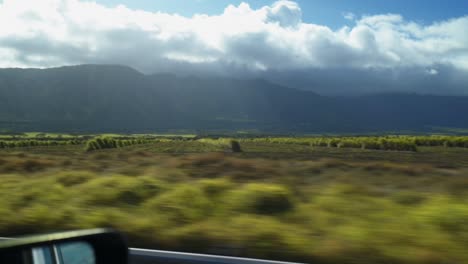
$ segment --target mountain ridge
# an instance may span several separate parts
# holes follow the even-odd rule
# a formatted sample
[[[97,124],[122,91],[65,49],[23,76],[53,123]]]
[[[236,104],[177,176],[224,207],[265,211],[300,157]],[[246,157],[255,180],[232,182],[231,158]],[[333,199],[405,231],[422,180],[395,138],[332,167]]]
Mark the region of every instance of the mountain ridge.
[[[252,129],[267,132],[280,131],[290,133],[327,132],[337,133],[346,132],[370,132],[388,130],[425,130],[429,127],[468,127],[468,121],[463,114],[468,112],[468,96],[447,96],[394,93],[353,96],[325,96],[312,92],[281,86],[261,79],[245,80],[228,78],[182,77],[171,74],[144,74],[128,66],[88,64],[44,69],[31,69],[9,68],[0,69],[0,129],[54,131],[123,131],[130,132],[183,129],[188,130],[235,130]]]

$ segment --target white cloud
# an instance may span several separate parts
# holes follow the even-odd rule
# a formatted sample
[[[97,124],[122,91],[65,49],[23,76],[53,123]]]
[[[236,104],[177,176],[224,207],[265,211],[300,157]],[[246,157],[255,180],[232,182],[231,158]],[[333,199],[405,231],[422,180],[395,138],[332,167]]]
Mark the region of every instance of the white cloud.
[[[427,74],[432,75],[437,75],[438,73],[439,72],[435,69],[432,68],[427,70]]]
[[[300,6],[296,2],[284,0],[281,0],[274,3],[272,7],[263,7],[267,12],[268,22],[277,22],[282,27],[294,27],[298,26],[301,22],[302,18],[302,12]]]
[[[353,19],[354,21],[356,17],[354,13],[350,12],[345,12],[344,14],[343,12],[343,17],[347,20],[353,21]]]
[[[408,21],[398,14],[367,15],[357,20],[354,14],[349,13],[344,16],[355,21],[355,26],[333,30],[326,26],[304,23],[300,6],[296,2],[283,0],[254,10],[246,2],[237,6],[229,5],[220,16],[196,15],[190,18],[158,12],[154,13],[130,9],[122,5],[112,8],[82,0],[4,0],[0,8],[0,67],[44,67],[85,63],[109,63],[126,64],[145,72],[166,71],[178,71],[184,68],[191,69],[223,71],[229,73],[234,69],[241,72],[289,71],[313,69],[405,69],[409,67],[420,67],[424,69],[434,69],[441,65],[468,72],[468,36],[465,32],[468,27],[468,16],[436,22],[430,26]]]

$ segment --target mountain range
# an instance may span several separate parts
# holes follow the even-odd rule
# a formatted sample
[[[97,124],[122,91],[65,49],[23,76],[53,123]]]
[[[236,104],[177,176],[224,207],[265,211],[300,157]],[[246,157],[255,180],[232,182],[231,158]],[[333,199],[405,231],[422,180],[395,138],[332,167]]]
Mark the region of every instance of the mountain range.
[[[289,88],[259,79],[245,80],[216,77],[183,77],[170,74],[160,74],[146,75],[126,66],[110,65],[80,65],[45,69],[0,69],[0,130],[20,131],[114,132],[185,131],[227,131],[252,130],[267,133],[365,133],[391,131],[430,131],[437,127],[468,128],[468,97],[396,93],[372,94],[357,96],[323,96],[313,92]]]

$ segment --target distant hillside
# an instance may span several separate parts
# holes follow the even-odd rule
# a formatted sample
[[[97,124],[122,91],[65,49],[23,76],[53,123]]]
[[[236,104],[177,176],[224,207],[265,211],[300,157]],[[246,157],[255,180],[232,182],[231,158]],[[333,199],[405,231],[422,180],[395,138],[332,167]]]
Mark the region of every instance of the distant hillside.
[[[355,97],[325,97],[311,92],[287,88],[261,80],[241,80],[213,78],[180,77],[162,74],[144,75],[128,67],[105,65],[82,65],[47,69],[0,69],[0,129],[38,131],[86,131],[90,132],[105,131],[132,132],[155,130],[182,129],[197,130],[228,130],[255,129],[266,132],[300,133],[347,132],[376,132],[380,131],[425,130],[431,127],[449,127],[468,128],[468,97],[440,96],[427,96],[411,94],[386,94]]]

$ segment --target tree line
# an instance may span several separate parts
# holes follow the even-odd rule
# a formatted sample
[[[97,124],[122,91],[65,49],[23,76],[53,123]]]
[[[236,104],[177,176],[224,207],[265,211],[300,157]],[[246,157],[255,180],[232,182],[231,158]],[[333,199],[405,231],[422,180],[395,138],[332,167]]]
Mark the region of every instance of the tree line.
[[[354,137],[272,137],[248,139],[244,139],[244,141],[277,143],[282,144],[292,144],[307,145],[315,147],[348,148],[357,148],[375,150],[413,151],[417,151],[417,147],[422,146],[433,146],[456,147],[468,148],[468,136],[356,136]]]
[[[83,144],[83,140],[74,139],[72,140],[0,140],[0,149],[5,148],[16,148],[27,147],[48,146],[57,146],[74,145],[78,145]]]
[[[120,148],[134,145],[145,144],[146,144],[151,142],[155,140],[143,139],[144,138],[136,139],[118,139],[110,137],[97,137],[86,142],[85,150],[88,151],[92,151],[104,149]]]

